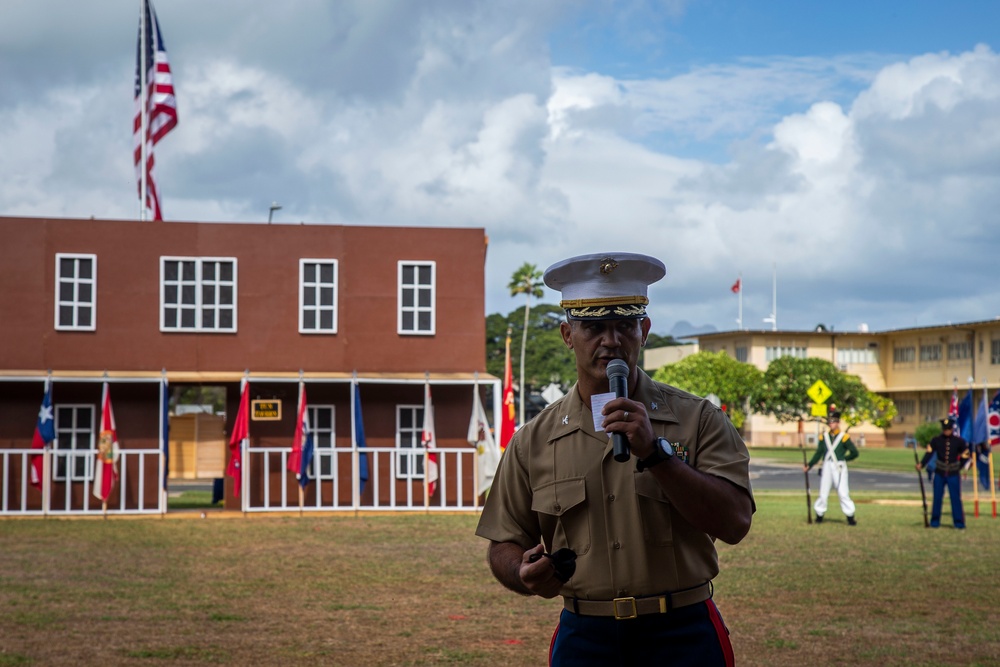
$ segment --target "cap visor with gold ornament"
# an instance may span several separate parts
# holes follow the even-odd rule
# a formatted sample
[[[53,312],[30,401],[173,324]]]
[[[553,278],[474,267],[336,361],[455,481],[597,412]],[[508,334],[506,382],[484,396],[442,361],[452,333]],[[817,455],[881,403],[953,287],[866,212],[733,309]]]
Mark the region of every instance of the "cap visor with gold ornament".
[[[656,258],[640,254],[619,252],[583,255],[563,260],[552,265],[544,272],[543,280],[548,287],[561,292],[560,307],[565,308],[569,320],[600,320],[645,317],[648,303],[648,286],[662,278],[666,272],[664,264]]]

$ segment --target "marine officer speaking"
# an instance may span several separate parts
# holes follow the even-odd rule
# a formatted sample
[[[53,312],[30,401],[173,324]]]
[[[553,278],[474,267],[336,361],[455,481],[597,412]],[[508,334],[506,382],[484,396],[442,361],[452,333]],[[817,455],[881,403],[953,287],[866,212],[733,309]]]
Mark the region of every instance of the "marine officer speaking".
[[[545,285],[560,292],[567,319],[561,325],[562,339],[575,355],[578,379],[569,392],[516,432],[502,458],[476,532],[489,541],[487,556],[493,575],[506,587],[520,594],[562,599],[562,609],[550,648],[550,665],[729,665],[734,660],[728,631],[713,600],[712,580],[720,570],[714,540],[737,544],[747,535],[755,508],[749,478],[747,448],[726,415],[709,401],[652,380],[636,364],[651,326],[647,316],[648,286],[664,277],[666,267],[657,259],[644,255],[615,252],[573,257],[550,266],[544,273]],[[625,382],[608,380],[609,365],[613,376],[621,366]]]

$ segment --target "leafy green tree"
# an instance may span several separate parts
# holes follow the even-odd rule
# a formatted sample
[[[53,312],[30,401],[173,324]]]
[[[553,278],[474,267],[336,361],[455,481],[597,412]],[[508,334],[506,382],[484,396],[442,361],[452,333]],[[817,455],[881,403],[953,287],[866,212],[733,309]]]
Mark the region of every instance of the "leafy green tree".
[[[835,405],[842,414],[842,418],[849,426],[865,421],[886,429],[897,412],[891,400],[874,394],[867,389],[858,376],[843,373],[829,361],[813,358],[780,357],[770,363],[763,377],[763,383],[753,402],[753,411],[772,415],[781,423],[796,421],[800,418],[811,419],[811,400],[806,391],[818,380],[822,380],[832,392],[827,405]]]
[[[723,352],[716,353],[703,351],[684,358],[677,362],[663,366],[654,373],[653,379],[676,387],[682,390],[701,396],[715,394],[726,407],[728,413],[735,427],[739,429],[743,427],[747,414],[747,407],[751,398],[758,389],[762,381],[763,373],[753,365],[736,361]]]
[[[921,448],[925,448],[930,442],[933,437],[941,434],[942,430],[939,422],[933,421],[931,422],[923,422],[915,428],[914,438]]]
[[[543,275],[536,265],[525,262],[520,268],[515,271],[508,286],[511,296],[526,295],[526,300],[522,333],[522,343],[520,353],[520,366],[519,385],[520,389],[519,406],[519,423],[524,424],[525,376],[525,349],[527,345],[528,324],[531,297],[541,298],[544,294],[543,288],[544,284],[542,280]]]
[[[564,344],[559,328],[565,314],[564,310],[551,304],[538,304],[531,311],[527,328],[528,334],[525,350],[525,391],[529,393],[539,389],[552,382],[556,382],[565,390],[576,381],[575,360],[571,351]],[[502,378],[504,371],[506,329],[524,328],[524,311],[519,309],[505,316],[498,313],[489,315],[486,320],[487,372]],[[520,341],[512,340],[511,355],[519,355],[522,348]]]

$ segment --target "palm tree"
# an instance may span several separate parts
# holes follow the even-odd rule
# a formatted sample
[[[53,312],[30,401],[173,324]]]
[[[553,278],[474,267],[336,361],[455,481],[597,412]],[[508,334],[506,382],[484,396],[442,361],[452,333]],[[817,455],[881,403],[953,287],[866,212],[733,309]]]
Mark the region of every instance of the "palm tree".
[[[511,296],[522,294],[526,295],[527,299],[526,303],[522,336],[522,344],[520,352],[519,396],[519,422],[522,426],[525,422],[524,407],[525,393],[524,389],[525,363],[525,353],[530,307],[530,297],[541,298],[544,294],[543,290],[542,273],[535,265],[525,262],[520,268],[515,271],[508,286]]]

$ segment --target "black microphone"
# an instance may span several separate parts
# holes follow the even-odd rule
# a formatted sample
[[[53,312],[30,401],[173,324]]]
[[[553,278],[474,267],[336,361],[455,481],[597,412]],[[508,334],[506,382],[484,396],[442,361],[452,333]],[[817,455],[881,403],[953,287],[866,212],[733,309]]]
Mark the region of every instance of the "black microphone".
[[[627,379],[629,372],[627,363],[620,359],[612,359],[606,367],[606,374],[608,378],[611,390],[617,398],[628,398]],[[614,458],[618,462],[628,462],[631,456],[629,444],[625,435],[619,432],[612,433]]]

